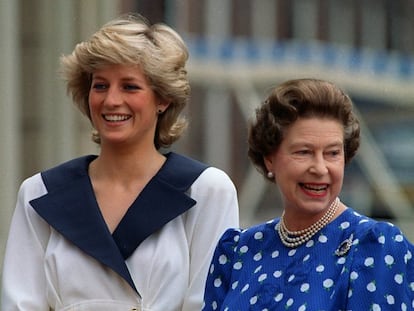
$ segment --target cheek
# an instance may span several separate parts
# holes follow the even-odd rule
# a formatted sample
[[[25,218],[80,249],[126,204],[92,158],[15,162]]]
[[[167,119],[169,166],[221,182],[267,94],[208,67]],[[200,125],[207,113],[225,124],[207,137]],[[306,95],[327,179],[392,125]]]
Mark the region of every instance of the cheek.
[[[344,177],[344,167],[342,166],[336,166],[331,170],[331,174],[336,181],[341,183],[342,184]]]

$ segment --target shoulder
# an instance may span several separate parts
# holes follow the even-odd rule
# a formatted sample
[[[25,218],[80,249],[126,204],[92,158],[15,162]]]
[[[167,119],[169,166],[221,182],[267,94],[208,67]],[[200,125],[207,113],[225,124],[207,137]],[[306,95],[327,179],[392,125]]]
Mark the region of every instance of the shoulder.
[[[210,166],[202,172],[196,181],[198,183],[209,186],[210,187],[217,188],[215,187],[221,188],[225,188],[234,190],[236,188],[235,187],[230,177],[222,170],[215,167]]]
[[[68,181],[76,179],[87,174],[89,165],[92,160],[96,158],[96,155],[88,155],[69,160],[56,166],[42,172],[41,173],[43,180],[50,191],[49,187],[59,188],[68,183]]]
[[[25,179],[21,184],[18,193],[19,199],[26,201],[39,197],[43,195],[47,192],[46,188],[44,184],[40,173],[36,173],[36,174]]]
[[[236,228],[229,229],[222,235],[221,243],[231,245],[240,252],[242,252],[245,250],[254,249],[257,245],[257,247],[262,248],[267,241],[272,242],[274,237],[275,233],[274,227],[277,221],[269,221],[269,222],[257,224],[246,229],[242,229]]]
[[[408,253],[412,253],[414,250],[414,246],[405,236],[398,226],[388,221],[384,221],[376,220],[366,216],[360,215],[356,212],[353,212],[356,216],[355,232],[354,243],[359,250],[364,249],[368,251],[385,252],[404,255]]]
[[[390,238],[394,240],[398,241],[405,238],[399,227],[391,222],[378,220],[362,215],[350,209],[352,213],[353,211],[355,222],[354,220],[356,231],[361,241],[377,241],[381,243],[383,242],[384,238]]]
[[[47,193],[52,185],[57,187],[65,184],[77,175],[87,173],[87,169],[88,163],[97,156],[89,155],[70,160],[35,174],[25,179],[21,184],[19,190],[19,194],[32,199],[39,197]]]

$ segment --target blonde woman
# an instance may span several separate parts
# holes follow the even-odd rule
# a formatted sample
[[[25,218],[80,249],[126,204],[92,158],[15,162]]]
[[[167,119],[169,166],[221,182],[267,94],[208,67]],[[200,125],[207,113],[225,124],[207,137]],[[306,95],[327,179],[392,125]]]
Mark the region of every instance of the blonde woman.
[[[238,205],[235,187],[227,174],[218,169],[173,152],[162,153],[160,148],[167,148],[177,140],[185,129],[186,121],[181,113],[188,101],[190,89],[185,67],[188,53],[184,42],[174,30],[163,24],[150,24],[141,16],[123,16],[106,24],[88,40],[77,45],[72,54],[61,57],[61,64],[68,90],[78,108],[90,121],[94,129],[93,140],[100,145],[100,154],[81,157],[30,177],[21,185],[10,231],[4,263],[1,311],[94,310],[196,310],[201,308],[203,292],[208,266],[217,240],[227,227],[238,225]]]

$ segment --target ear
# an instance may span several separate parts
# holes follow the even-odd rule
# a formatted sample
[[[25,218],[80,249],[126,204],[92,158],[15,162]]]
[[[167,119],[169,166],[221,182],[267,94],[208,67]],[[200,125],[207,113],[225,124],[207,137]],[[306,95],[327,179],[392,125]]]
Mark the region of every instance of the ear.
[[[157,106],[157,110],[160,111],[164,112],[168,107],[170,104],[170,102],[164,99],[159,99]]]
[[[266,167],[267,171],[273,171],[273,154],[268,155],[263,157],[264,163]]]

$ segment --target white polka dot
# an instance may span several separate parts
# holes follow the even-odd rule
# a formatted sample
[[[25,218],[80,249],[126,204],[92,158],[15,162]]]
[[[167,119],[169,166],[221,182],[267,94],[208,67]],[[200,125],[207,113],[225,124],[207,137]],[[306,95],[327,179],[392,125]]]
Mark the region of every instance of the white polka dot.
[[[313,246],[314,245],[314,241],[313,240],[309,240],[306,244],[306,247],[309,248]]]
[[[258,261],[262,259],[262,255],[260,252],[256,254],[255,255],[253,258],[255,261]]]
[[[341,229],[345,229],[349,227],[350,227],[350,223],[347,221],[342,223],[341,223],[340,227]]]
[[[375,311],[381,311],[381,309],[380,305],[379,305],[375,303],[372,305],[372,310]]]
[[[233,265],[233,267],[235,270],[240,270],[242,267],[242,262],[239,261],[237,262]]]
[[[278,270],[274,272],[273,275],[275,278],[279,278],[282,274],[282,271],[280,270]]]
[[[402,303],[401,305],[401,309],[402,311],[406,311],[407,309],[407,307],[405,303]]]
[[[271,257],[274,258],[278,257],[279,255],[279,251],[276,251],[272,252],[272,253]]]
[[[384,244],[385,242],[385,238],[383,235],[378,238],[378,242],[381,244]]]
[[[259,272],[262,268],[262,265],[261,265],[257,267],[254,272],[255,273]]]
[[[288,299],[288,301],[286,302],[286,306],[291,307],[289,306],[293,305],[294,300],[292,298]]]
[[[398,242],[402,242],[404,239],[402,235],[400,234],[399,234],[395,236],[395,241]]]
[[[374,258],[370,257],[369,257],[365,259],[364,264],[366,267],[373,267],[374,263]]]
[[[303,260],[303,262],[305,262],[309,260],[310,256],[309,254],[305,256]]]
[[[209,269],[211,275],[214,271],[214,265],[213,263],[210,267],[210,271]]]
[[[374,281],[373,281],[369,283],[368,283],[366,287],[369,292],[375,292],[376,290],[376,286]]]
[[[298,310],[299,311],[305,311],[306,309],[306,304],[304,304],[300,306]]]
[[[303,292],[307,292],[309,291],[310,287],[309,283],[303,283],[300,288],[300,291]]]
[[[321,243],[325,243],[329,240],[328,239],[325,235],[321,234],[318,239],[319,242]]]
[[[398,284],[402,284],[403,282],[403,275],[401,274],[396,274],[394,277],[395,282]]]
[[[384,258],[385,263],[389,266],[393,265],[394,264],[394,260],[393,256],[389,255],[386,255]]]
[[[323,265],[319,265],[316,267],[316,271],[318,272],[322,272],[326,269],[325,268]]]
[[[214,286],[217,288],[221,286],[222,284],[222,282],[220,278],[216,278],[214,281]]]
[[[388,304],[391,305],[393,305],[395,302],[394,296],[390,295],[386,295],[386,299]]]
[[[267,280],[267,274],[261,274],[258,279],[258,282],[263,282],[266,278]]]
[[[283,293],[281,293],[277,294],[274,298],[274,299],[276,302],[280,302],[283,298]]]
[[[246,284],[242,289],[241,291],[242,293],[248,290],[249,286],[249,284]]]
[[[219,263],[222,265],[226,264],[228,260],[227,261],[227,256],[223,254],[223,256],[222,254],[219,258]]]
[[[352,273],[351,271],[350,277],[351,281],[356,280],[358,277],[359,276],[357,272],[353,271]]]
[[[324,288],[328,289],[332,287],[334,283],[332,279],[327,279],[323,281],[323,284]]]
[[[253,305],[257,303],[258,297],[256,296],[254,296],[250,298],[250,305]]]
[[[234,281],[236,282],[233,282],[232,287],[233,290],[237,288],[238,284],[238,281]]]
[[[240,253],[247,253],[248,249],[248,246],[244,245],[246,246],[242,246],[240,249]]]
[[[259,240],[263,238],[263,233],[261,232],[257,232],[254,234],[254,238],[257,240]]]
[[[346,258],[344,257],[340,257],[337,262],[339,264],[344,264],[346,262]]]
[[[214,301],[212,303],[212,309],[215,310],[217,309],[217,303],[218,302]]]
[[[293,273],[288,279],[288,282],[290,282],[294,280],[295,276]]]
[[[291,257],[295,255],[296,251],[296,249],[292,249],[294,250],[291,250],[287,253],[289,254],[287,255]]]

